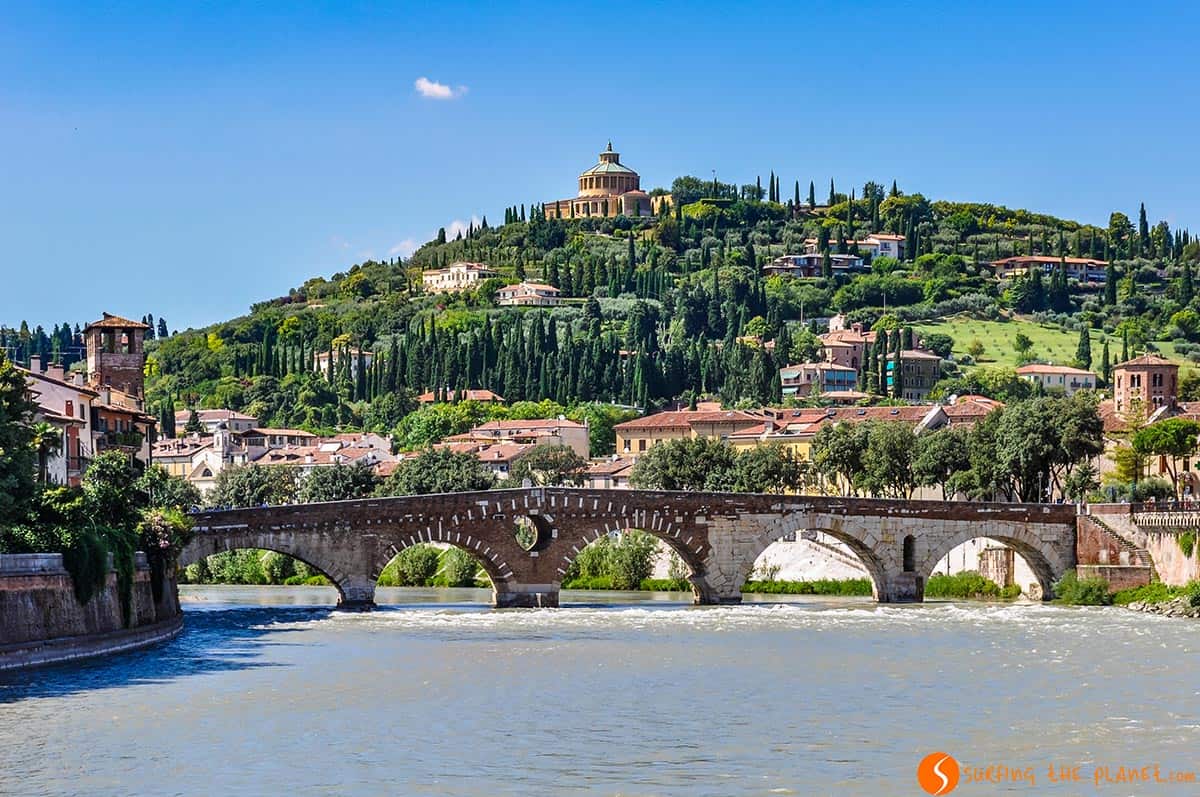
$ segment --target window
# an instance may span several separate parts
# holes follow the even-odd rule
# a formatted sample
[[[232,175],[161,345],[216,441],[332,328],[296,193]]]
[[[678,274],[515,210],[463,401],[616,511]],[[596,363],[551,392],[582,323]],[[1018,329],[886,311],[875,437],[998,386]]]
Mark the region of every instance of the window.
[[[639,451],[643,453],[646,449],[646,440],[643,439],[638,441],[639,443]]]
[[[903,541],[903,572],[915,572],[915,538],[911,535],[906,535]]]

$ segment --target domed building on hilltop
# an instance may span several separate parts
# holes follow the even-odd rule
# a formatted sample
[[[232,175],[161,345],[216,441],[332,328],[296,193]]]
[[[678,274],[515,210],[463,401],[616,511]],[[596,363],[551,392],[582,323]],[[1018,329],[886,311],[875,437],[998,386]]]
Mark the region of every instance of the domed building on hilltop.
[[[610,141],[605,151],[600,153],[598,163],[579,175],[579,191],[577,197],[545,202],[544,209],[546,218],[575,218],[593,216],[608,218],[624,215],[629,217],[652,216],[657,210],[660,203],[670,203],[670,195],[651,197],[640,188],[640,177],[636,171],[621,163],[619,153],[614,152]]]

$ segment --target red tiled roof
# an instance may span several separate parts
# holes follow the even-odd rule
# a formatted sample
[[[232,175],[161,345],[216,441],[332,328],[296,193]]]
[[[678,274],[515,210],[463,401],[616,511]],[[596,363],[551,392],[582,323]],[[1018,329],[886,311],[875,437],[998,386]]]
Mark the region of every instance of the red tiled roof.
[[[84,330],[95,328],[144,329],[149,329],[149,326],[139,321],[135,321],[104,312],[101,320],[89,323]]]
[[[1146,353],[1139,356],[1115,365],[1114,369],[1124,368],[1132,366],[1138,367],[1145,366],[1165,366],[1178,367],[1178,364],[1171,361],[1164,357],[1155,353]]]
[[[1020,375],[1042,373],[1069,375],[1082,375],[1095,376],[1095,374],[1087,370],[1068,366],[1046,364],[1030,363],[1017,368],[1016,373]]]
[[[657,428],[688,428],[694,423],[709,423],[740,422],[749,425],[761,421],[762,414],[738,410],[718,411],[682,410],[684,411],[662,412],[653,414],[621,423],[613,427],[617,430],[625,430]]]

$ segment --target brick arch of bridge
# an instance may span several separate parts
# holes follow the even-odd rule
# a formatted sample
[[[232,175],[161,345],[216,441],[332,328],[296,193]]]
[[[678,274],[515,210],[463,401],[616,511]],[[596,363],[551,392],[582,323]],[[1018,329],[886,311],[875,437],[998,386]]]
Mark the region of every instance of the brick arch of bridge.
[[[344,606],[356,603],[360,599],[356,589],[360,586],[361,574],[356,564],[357,556],[348,556],[345,547],[330,545],[328,540],[319,540],[307,535],[298,535],[284,531],[246,529],[219,535],[196,535],[180,554],[177,566],[184,567],[215,554],[239,550],[267,550],[297,559],[327,577],[338,592],[338,605]]]
[[[688,570],[687,579],[691,585],[696,603],[717,603],[707,579],[707,564],[710,547],[707,535],[695,532],[688,523],[678,522],[668,517],[635,513],[630,516],[613,516],[606,519],[565,521],[556,526],[557,542],[553,550],[555,575],[560,584],[569,568],[585,548],[607,535],[633,530],[641,531],[654,537],[680,558]]]
[[[1037,581],[1040,594],[1032,597],[1048,600],[1053,596],[1053,584],[1069,569],[1075,566],[1075,534],[1060,533],[1043,536],[1044,527],[1040,524],[1033,524],[1010,521],[1000,521],[988,524],[986,528],[973,527],[952,529],[949,533],[933,538],[914,537],[915,549],[914,570],[921,576],[923,584],[932,575],[937,564],[957,547],[974,539],[985,538],[995,540],[1011,548],[1024,559]]]
[[[377,553],[373,557],[366,575],[369,582],[374,586],[387,565],[406,548],[424,544],[441,544],[460,549],[471,555],[488,576],[493,588],[493,603],[498,606],[505,605],[518,577],[514,570],[519,574],[522,570],[515,533],[510,542],[495,534],[481,533],[477,530],[440,526],[410,529],[381,535]],[[370,597],[373,602],[373,589]]]

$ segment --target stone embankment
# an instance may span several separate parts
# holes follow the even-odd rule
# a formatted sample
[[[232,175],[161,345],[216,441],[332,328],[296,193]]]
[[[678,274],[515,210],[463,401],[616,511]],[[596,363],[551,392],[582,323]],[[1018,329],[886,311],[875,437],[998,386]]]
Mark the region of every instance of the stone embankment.
[[[1200,618],[1200,606],[1193,606],[1188,596],[1182,596],[1171,600],[1162,602],[1145,602],[1137,601],[1129,603],[1126,608],[1135,611],[1160,615],[1168,617],[1183,618]]]
[[[111,571],[104,586],[84,605],[75,597],[73,580],[64,567],[61,554],[0,555],[0,670],[56,663],[145,647],[172,639],[182,631],[182,618],[173,574],[166,575],[160,592],[152,587],[150,569],[144,555],[139,552],[136,562],[128,625],[124,621],[116,573]]]

